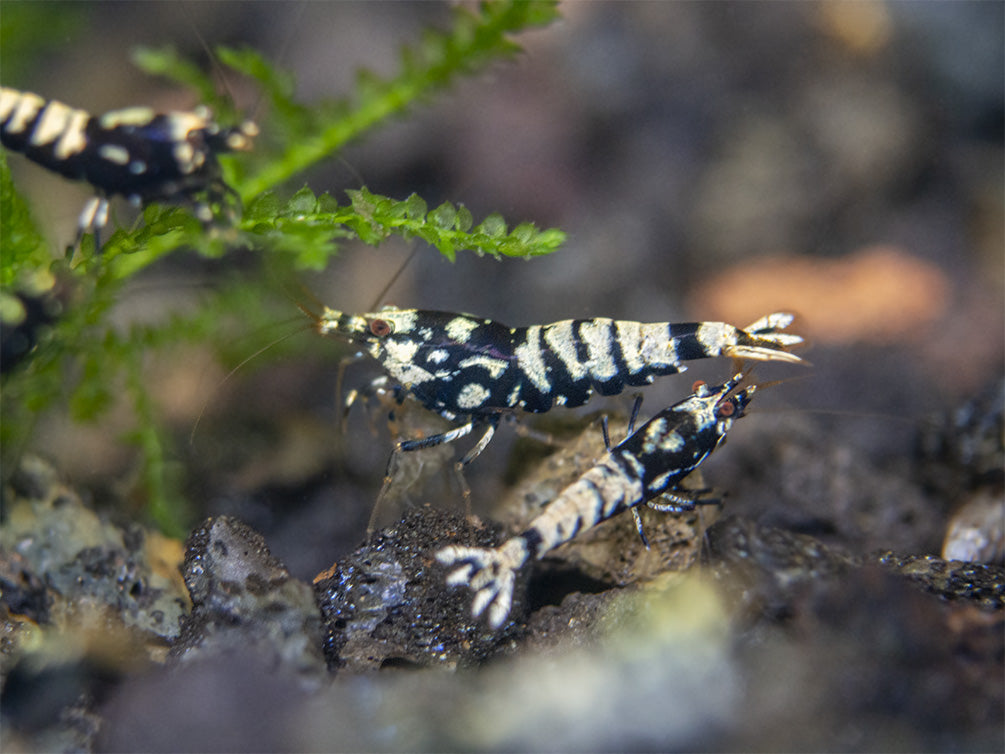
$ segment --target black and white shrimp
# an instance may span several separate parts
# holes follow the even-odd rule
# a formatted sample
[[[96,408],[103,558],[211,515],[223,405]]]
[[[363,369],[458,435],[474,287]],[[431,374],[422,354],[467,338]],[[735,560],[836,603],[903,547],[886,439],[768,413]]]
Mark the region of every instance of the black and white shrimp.
[[[543,555],[587,529],[626,510],[631,510],[644,537],[636,507],[645,504],[662,512],[681,512],[694,509],[700,493],[677,486],[722,442],[735,420],[743,416],[757,386],[752,385],[737,391],[744,375],[738,374],[724,384],[713,387],[696,382],[693,395],[660,412],[634,432],[638,401],[629,426],[627,438],[611,448],[604,421],[606,455],[561,493],[523,531],[496,548],[449,546],[438,551],[435,559],[449,567],[460,566],[447,575],[448,586],[466,585],[475,592],[471,613],[477,618],[488,608],[488,622],[495,629],[503,624],[511,608],[517,572],[524,564]],[[661,495],[667,502],[654,500]]]
[[[513,328],[494,321],[465,314],[386,307],[375,313],[350,314],[326,308],[316,320],[319,333],[340,337],[368,352],[384,369],[383,383],[389,378],[428,409],[449,420],[463,423],[447,432],[395,443],[395,452],[416,450],[459,439],[480,425],[486,427],[483,437],[459,462],[459,468],[468,464],[488,445],[502,417],[519,411],[542,413],[555,406],[576,407],[585,404],[595,392],[607,396],[621,393],[628,386],[646,386],[658,377],[685,371],[687,361],[721,356],[764,361],[801,362],[788,348],[802,343],[802,337],[782,332],[795,319],[790,313],[770,313],[742,330],[724,322],[668,323],[642,323],[601,318],[560,321],[552,324]]]
[[[0,139],[4,146],[69,179],[87,181],[98,194],[86,203],[78,221],[79,233],[99,232],[108,221],[108,197],[121,194],[137,205],[157,201],[191,203],[198,218],[208,223],[213,217],[210,205],[235,193],[222,179],[217,153],[249,150],[259,129],[250,120],[234,127],[224,127],[215,122],[206,107],[184,112],[158,113],[147,107],[133,107],[96,115],[32,93],[4,87],[0,88]]]

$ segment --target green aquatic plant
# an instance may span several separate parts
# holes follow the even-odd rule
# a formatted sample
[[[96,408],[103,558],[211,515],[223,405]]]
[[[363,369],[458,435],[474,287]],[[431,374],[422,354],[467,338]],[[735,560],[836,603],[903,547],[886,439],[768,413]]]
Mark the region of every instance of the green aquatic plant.
[[[403,116],[458,80],[520,50],[512,36],[556,18],[554,2],[509,1],[454,8],[450,29],[424,32],[419,43],[403,47],[397,72],[387,78],[360,72],[353,91],[343,99],[304,105],[294,99],[294,78],[251,49],[221,48],[215,53],[223,65],[255,81],[268,105],[260,142],[250,154],[220,156],[225,181],[240,198],[239,207],[217,207],[222,221],[206,225],[185,206],[149,204],[132,226],[116,228],[96,250],[93,236],[87,235],[58,259],[12,181],[4,152],[0,149],[0,312],[6,337],[13,333],[24,341],[17,357],[6,357],[0,400],[2,453],[5,470],[27,444],[35,420],[44,410],[63,404],[78,421],[96,420],[125,395],[134,410],[135,428],[125,439],[141,449],[141,486],[152,518],[168,533],[181,534],[187,526],[172,445],[144,384],[144,363],[149,354],[187,343],[206,343],[224,351],[233,343],[235,326],[245,333],[265,329],[290,314],[262,304],[263,279],[288,279],[298,271],[323,269],[347,240],[377,245],[394,236],[426,242],[451,260],[464,251],[499,257],[531,257],[552,252],[564,242],[563,232],[523,223],[510,227],[498,213],[477,219],[462,205],[445,202],[431,209],[417,193],[400,199],[381,196],[362,186],[339,197],[304,186],[303,174],[353,141],[364,139],[389,119]],[[211,259],[249,251],[267,275],[233,275],[201,297],[196,307],[160,321],[116,327],[110,317],[127,283],[150,266],[170,256],[193,252]],[[148,73],[163,76],[195,91],[202,102],[213,107],[219,120],[236,117],[208,74],[169,49],[137,49],[133,60]],[[15,37],[17,24],[31,23],[30,11],[5,14],[3,38]],[[37,317],[34,301],[46,301],[47,316]]]

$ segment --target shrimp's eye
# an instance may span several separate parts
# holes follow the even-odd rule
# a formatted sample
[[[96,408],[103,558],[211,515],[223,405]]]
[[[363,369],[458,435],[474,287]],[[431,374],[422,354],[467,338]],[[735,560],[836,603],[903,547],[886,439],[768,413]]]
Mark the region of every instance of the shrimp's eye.
[[[393,332],[393,325],[386,320],[377,318],[371,321],[369,325],[370,332],[377,337],[385,337]]]
[[[735,413],[736,408],[733,402],[729,401],[721,404],[717,407],[716,412],[717,417],[722,418],[727,418],[731,416]]]

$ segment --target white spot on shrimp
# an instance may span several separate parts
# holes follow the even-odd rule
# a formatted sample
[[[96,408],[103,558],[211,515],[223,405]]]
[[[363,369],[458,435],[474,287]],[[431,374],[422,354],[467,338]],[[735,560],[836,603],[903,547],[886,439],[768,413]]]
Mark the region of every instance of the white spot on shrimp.
[[[178,168],[181,173],[185,174],[193,172],[197,167],[196,162],[196,152],[192,145],[184,141],[182,141],[174,145],[173,156]]]
[[[543,327],[544,340],[551,351],[555,354],[565,367],[573,381],[578,381],[587,376],[587,367],[578,360],[574,339],[573,320],[565,320]]]
[[[178,112],[170,113],[167,117],[167,127],[170,138],[175,141],[185,141],[193,131],[205,130],[211,125],[208,121],[209,113],[206,108],[199,108],[194,112]]]
[[[5,120],[15,107],[21,95],[19,91],[6,87],[0,87],[0,120]]]
[[[491,392],[483,386],[477,383],[469,383],[460,390],[457,400],[457,405],[463,409],[474,409],[484,404]]]
[[[664,418],[652,419],[645,428],[643,451],[646,455],[659,451],[663,446],[663,441],[667,431],[667,420]]]
[[[428,354],[427,359],[430,362],[434,364],[439,364],[446,360],[449,356],[448,351],[441,349],[436,349]]]
[[[377,318],[386,320],[393,324],[393,332],[398,335],[411,332],[416,328],[417,312],[414,310],[400,310],[393,307],[385,307],[375,314],[366,314],[365,317],[369,319]]]
[[[534,326],[526,328],[526,340],[514,350],[514,354],[517,358],[517,362],[520,368],[540,392],[546,394],[550,392],[551,387],[547,374],[547,369],[542,357],[541,338],[541,326]]]
[[[395,379],[406,386],[426,382],[434,378],[430,372],[414,364],[414,358],[418,348],[418,343],[410,340],[387,340],[384,344],[385,355],[381,360],[386,371]]]
[[[6,132],[14,134],[20,133],[26,129],[29,124],[35,117],[38,112],[45,104],[45,100],[37,95],[30,93],[23,93],[17,101],[15,106],[14,111],[6,125]]]
[[[98,151],[100,156],[107,161],[120,165],[128,165],[130,158],[128,150],[124,146],[113,144],[106,144],[99,147]]]
[[[664,488],[673,472],[667,472],[657,477],[649,484],[648,488],[650,492],[653,492]]]
[[[246,121],[237,128],[227,134],[226,141],[227,148],[233,151],[243,151],[251,149],[252,145],[252,141],[260,132],[258,126],[254,123],[250,121]]]
[[[498,379],[500,375],[504,373],[508,366],[508,362],[504,360],[498,359],[483,355],[478,355],[467,358],[459,363],[459,368],[481,367],[488,371],[491,379]]]
[[[676,452],[682,449],[686,443],[683,437],[678,432],[674,431],[665,435],[658,443],[658,450],[662,452]]]
[[[720,322],[702,322],[696,331],[696,338],[711,358],[721,355],[724,348],[736,344],[736,330],[733,326]]]
[[[589,370],[593,377],[600,381],[607,381],[617,375],[617,368],[611,353],[613,343],[612,334],[613,320],[603,318],[583,323],[580,327],[580,333],[589,351]]]
[[[108,112],[99,117],[99,126],[104,129],[113,129],[122,126],[144,126],[150,123],[154,118],[156,114],[151,108],[145,107],[132,107]]]
[[[85,134],[85,128],[90,117],[87,113],[81,110],[74,110],[70,121],[66,126],[54,150],[54,156],[58,159],[65,159],[80,152],[86,147],[87,141]]]
[[[466,343],[469,339],[473,331],[479,326],[479,322],[463,316],[458,316],[451,320],[446,326],[446,332],[451,339],[459,343]]]
[[[644,466],[635,455],[629,452],[622,452],[620,457],[631,466],[635,476],[640,478],[644,472]]]
[[[641,325],[640,330],[639,354],[641,359],[646,365],[653,366],[673,365],[683,372],[687,367],[678,364],[678,359],[669,335],[668,324],[664,323],[648,323]]]
[[[615,321],[616,336],[623,358],[630,373],[636,373],[645,367],[646,363],[642,353],[643,339],[643,325],[637,322],[629,321]]]
[[[39,118],[32,133],[30,143],[35,146],[48,144],[56,140],[63,132],[71,121],[74,110],[57,101],[50,101]]]
[[[508,394],[506,405],[510,407],[514,407],[519,396],[521,391],[521,385],[518,383],[513,389],[509,395]]]

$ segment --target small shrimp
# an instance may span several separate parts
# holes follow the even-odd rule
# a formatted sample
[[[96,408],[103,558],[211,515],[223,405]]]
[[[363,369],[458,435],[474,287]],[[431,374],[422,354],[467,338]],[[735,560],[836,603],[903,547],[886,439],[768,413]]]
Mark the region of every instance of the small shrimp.
[[[217,153],[249,150],[259,130],[250,120],[232,128],[218,125],[205,107],[185,112],[158,113],[147,107],[132,107],[96,115],[32,93],[0,86],[0,140],[5,147],[24,154],[30,160],[69,179],[87,181],[99,194],[87,202],[80,216],[78,237],[89,231],[97,233],[108,223],[108,196],[119,194],[138,204],[156,201],[192,201],[198,218],[207,223],[213,218],[209,203],[195,199],[200,195],[214,203],[235,192],[222,181]]]
[[[449,586],[466,585],[475,592],[471,613],[476,617],[488,610],[488,623],[494,628],[501,626],[510,612],[517,571],[529,561],[537,559],[587,529],[626,510],[632,510],[640,535],[644,536],[637,507],[644,504],[663,512],[680,512],[693,510],[701,493],[678,486],[722,442],[735,420],[743,416],[757,386],[736,390],[744,376],[740,373],[722,385],[711,387],[702,382],[695,383],[693,395],[660,412],[633,432],[639,402],[635,404],[627,438],[611,448],[605,419],[603,426],[607,454],[555,498],[523,531],[496,548],[449,546],[436,552],[436,559],[448,567],[459,566],[446,577]],[[656,502],[660,495],[671,502]]]

